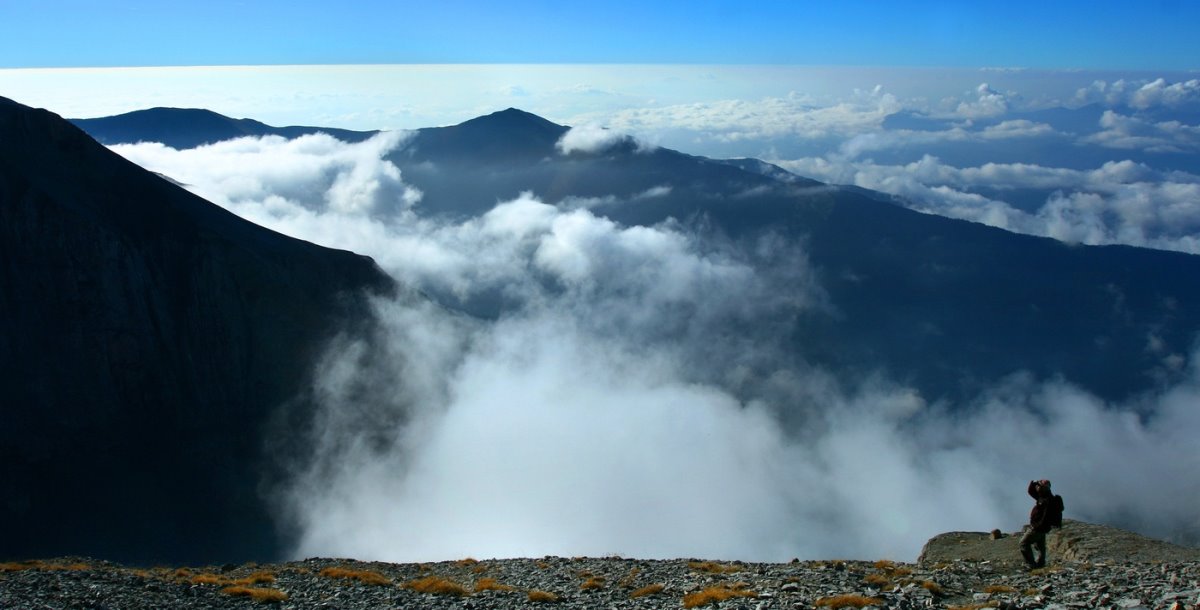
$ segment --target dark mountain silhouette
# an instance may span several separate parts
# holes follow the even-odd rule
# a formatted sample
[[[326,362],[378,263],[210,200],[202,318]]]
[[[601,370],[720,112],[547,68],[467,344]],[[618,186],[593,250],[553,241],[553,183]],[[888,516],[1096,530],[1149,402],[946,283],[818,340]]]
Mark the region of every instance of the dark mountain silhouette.
[[[367,258],[293,239],[253,225],[118,157],[57,115],[0,99],[0,422],[0,559],[83,553],[138,562],[197,562],[274,556],[279,550],[278,535],[259,491],[268,469],[263,447],[284,411],[283,406],[301,410],[315,356],[333,333],[369,323],[364,291],[391,291],[393,283]]]
[[[362,141],[379,132],[373,131],[365,132],[340,129],[299,126],[273,127],[251,119],[234,119],[205,109],[183,109],[158,107],[109,117],[69,120],[103,144],[158,142],[177,149],[184,149],[240,137],[274,135],[290,138],[321,132],[347,142]]]
[[[716,238],[749,245],[768,234],[802,247],[828,295],[833,311],[795,312],[793,353],[851,379],[876,370],[915,386],[931,399],[966,397],[1012,373],[1027,371],[1040,379],[1063,378],[1111,400],[1121,400],[1179,377],[1168,356],[1189,354],[1200,332],[1200,256],[1119,246],[1090,247],[1016,234],[978,224],[914,212],[896,204],[894,197],[864,189],[820,184],[754,159],[716,160],[638,144],[630,138],[618,138],[602,150],[565,154],[555,145],[569,128],[513,108],[448,127],[421,129],[389,157],[424,195],[418,206],[423,213],[459,218],[477,215],[528,190],[548,203],[589,206],[592,211],[629,225],[651,225],[672,218]],[[443,298],[478,315],[497,315],[503,302],[455,303],[450,295]],[[1064,123],[1077,115],[1049,112],[1029,118]],[[759,265],[785,264],[767,257]]]

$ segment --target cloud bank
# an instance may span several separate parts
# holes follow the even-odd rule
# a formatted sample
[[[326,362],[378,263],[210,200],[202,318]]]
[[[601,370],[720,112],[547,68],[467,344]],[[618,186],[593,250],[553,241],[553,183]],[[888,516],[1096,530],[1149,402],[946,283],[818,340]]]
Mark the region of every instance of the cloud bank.
[[[1027,164],[988,163],[977,167],[954,167],[930,155],[918,161],[901,165],[882,165],[869,161],[811,158],[776,162],[795,173],[830,182],[855,185],[904,197],[912,208],[929,213],[978,222],[1022,233],[1055,238],[1066,242],[1093,245],[1122,244],[1200,254],[1200,177],[1182,172],[1158,172],[1145,165],[1127,160],[1107,163],[1093,170],[1076,170]],[[1018,191],[1033,192],[1038,204],[1032,209],[1018,207],[1005,201]]]
[[[1195,353],[1176,362],[1191,371],[1184,382],[1127,405],[1106,404],[1079,388],[1014,376],[965,405],[928,404],[911,389],[874,377],[849,387],[787,354],[788,313],[837,310],[814,280],[801,247],[769,238],[753,244],[713,243],[685,226],[624,227],[579,208],[555,208],[528,193],[475,218],[453,222],[422,217],[413,205],[421,196],[382,155],[404,142],[402,134],[386,134],[357,145],[322,137],[245,139],[181,152],[148,143],[115,150],[256,222],[298,237],[371,255],[415,292],[376,304],[382,328],[376,337],[335,342],[319,365],[314,390],[321,403],[308,444],[311,449],[280,499],[296,531],[296,554],[399,560],[556,555],[694,556],[767,560],[840,557],[913,559],[927,537],[946,530],[1017,529],[1027,516],[1026,481],[1049,477],[1067,500],[1067,517],[1118,523],[1157,535],[1200,540],[1200,524],[1191,510],[1200,494],[1200,450],[1191,440],[1200,429],[1200,374]],[[1039,185],[1130,185],[1154,170],[1129,163],[1081,173],[1030,167],[951,168],[932,159],[899,173],[913,172],[960,186],[1009,174]],[[417,289],[452,306],[482,302],[502,304],[492,319],[464,316],[418,296]]]

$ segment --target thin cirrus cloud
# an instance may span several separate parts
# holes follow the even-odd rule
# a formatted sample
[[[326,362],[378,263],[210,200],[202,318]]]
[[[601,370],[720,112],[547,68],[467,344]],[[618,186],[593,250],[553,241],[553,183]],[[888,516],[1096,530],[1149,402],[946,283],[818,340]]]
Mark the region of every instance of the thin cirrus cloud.
[[[411,560],[544,555],[698,556],[772,560],[831,556],[912,559],[930,534],[953,529],[1016,529],[1027,510],[1022,484],[1034,473],[1061,481],[1073,518],[1113,520],[1152,534],[1196,538],[1200,527],[1190,509],[1200,490],[1200,455],[1191,440],[1200,426],[1194,403],[1200,396],[1199,355],[1162,354],[1175,368],[1190,367],[1180,383],[1130,405],[1108,405],[1076,387],[1014,376],[963,405],[931,405],[903,385],[874,376],[849,388],[787,354],[785,311],[818,311],[830,306],[798,245],[767,241],[777,264],[763,264],[753,253],[706,241],[678,226],[624,227],[577,206],[554,207],[527,193],[474,218],[455,221],[423,217],[414,205],[422,196],[384,156],[406,142],[403,134],[385,134],[356,145],[321,136],[245,139],[181,151],[149,143],[113,149],[256,222],[298,237],[371,255],[409,287],[462,300],[501,292],[510,308],[491,321],[457,315],[412,293],[376,302],[378,334],[370,339],[333,341],[319,365],[313,389],[321,404],[309,440],[312,452],[277,498],[297,531],[294,555],[354,556],[365,559]],[[1126,163],[1083,174],[1033,167],[954,168],[929,160],[910,171],[955,186],[1005,179],[1011,182],[1122,188],[1155,171]],[[1055,453],[1012,451],[1024,446],[1060,448]]]

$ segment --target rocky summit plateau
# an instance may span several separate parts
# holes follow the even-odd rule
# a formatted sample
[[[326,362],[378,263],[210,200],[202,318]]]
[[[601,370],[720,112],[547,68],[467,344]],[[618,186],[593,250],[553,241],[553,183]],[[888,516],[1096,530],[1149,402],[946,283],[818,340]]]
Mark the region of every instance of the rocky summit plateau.
[[[1047,568],[1026,571],[1014,557],[1019,533],[1001,534],[953,532],[931,538],[918,562],[835,560],[778,563],[567,557],[478,560],[470,558],[432,563],[390,563],[321,558],[275,564],[140,568],[77,557],[0,564],[0,608],[167,608],[212,609],[268,607],[306,609],[431,608],[451,609],[552,607],[575,608],[743,608],[747,609],[884,608],[1158,609],[1184,610],[1200,607],[1200,549],[1177,546],[1105,526],[1072,521],[1050,535],[1051,561]]]

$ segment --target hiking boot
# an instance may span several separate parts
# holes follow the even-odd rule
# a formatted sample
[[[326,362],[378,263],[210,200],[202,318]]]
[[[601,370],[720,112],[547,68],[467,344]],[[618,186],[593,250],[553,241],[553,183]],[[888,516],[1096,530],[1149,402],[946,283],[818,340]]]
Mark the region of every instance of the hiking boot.
[[[1032,550],[1025,548],[1021,548],[1021,554],[1024,560],[1025,564],[1028,569],[1033,569],[1038,567],[1034,560]]]

